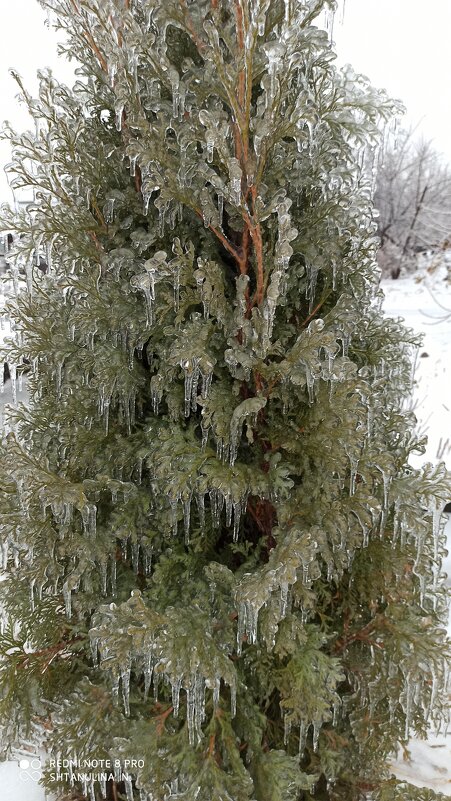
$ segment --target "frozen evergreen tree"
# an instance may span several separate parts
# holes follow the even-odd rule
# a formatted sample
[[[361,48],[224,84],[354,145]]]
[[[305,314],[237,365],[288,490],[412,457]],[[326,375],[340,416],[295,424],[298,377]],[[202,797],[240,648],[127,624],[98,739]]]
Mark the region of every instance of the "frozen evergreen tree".
[[[411,735],[447,724],[446,593],[442,585],[440,511],[451,490],[442,467],[409,468],[408,456],[422,447],[402,403],[411,386],[410,352],[416,341],[397,321],[383,318],[380,309],[370,167],[380,124],[392,114],[392,103],[349,69],[336,71],[328,34],[335,3],[318,0],[40,0],[68,35],[67,52],[81,64],[73,90],[42,71],[38,99],[31,98],[17,78],[37,130],[22,135],[6,130],[13,144],[12,185],[33,187],[36,201],[18,214],[4,208],[2,227],[15,238],[11,263],[17,294],[8,307],[15,329],[6,353],[13,385],[19,373],[29,371],[30,405],[11,412],[2,445],[0,499],[4,578],[0,678],[4,749],[41,739],[53,758],[139,760],[139,765],[96,782],[46,781],[62,798],[158,801],[347,801],[426,798],[425,792],[390,779],[389,755]]]

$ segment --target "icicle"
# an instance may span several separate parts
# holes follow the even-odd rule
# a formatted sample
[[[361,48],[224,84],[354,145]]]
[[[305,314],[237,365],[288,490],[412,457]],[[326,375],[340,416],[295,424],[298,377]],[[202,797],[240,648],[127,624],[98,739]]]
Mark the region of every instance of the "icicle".
[[[163,237],[165,232],[165,220],[166,208],[166,204],[162,204],[159,208],[159,233],[160,237]]]
[[[150,383],[150,391],[152,403],[152,406],[154,414],[159,414],[159,405],[163,396],[163,390],[164,380],[162,375],[158,374],[152,376]]]
[[[15,363],[9,363],[10,378],[11,382],[12,400],[13,405],[16,406],[17,404],[17,369]]]
[[[335,8],[330,8],[326,10],[326,30],[329,36],[330,44],[333,40],[333,33],[335,14]]]
[[[287,746],[288,744],[292,728],[292,724],[291,720],[288,719],[288,715],[286,713],[284,716],[284,745]]]
[[[314,390],[315,380],[310,368],[309,365],[305,364],[306,380],[307,389],[308,393],[309,404],[312,405],[315,400],[315,395]]]
[[[333,291],[336,291],[337,285],[337,263],[334,259],[332,262],[332,287]]]
[[[150,687],[152,680],[153,669],[152,660],[152,654],[147,654],[146,661],[144,669],[144,699],[147,700],[148,695]]]
[[[242,511],[243,507],[243,503],[241,500],[233,503],[234,514],[233,539],[234,543],[238,541]]]
[[[230,427],[230,465],[233,466],[237,458],[239,441],[241,434],[244,421],[247,417],[251,417],[251,424],[255,425],[257,418],[259,412],[263,409],[266,404],[267,398],[255,396],[244,401],[236,407],[232,415]]]
[[[343,25],[344,23],[346,7],[346,0],[342,0],[342,5],[340,19],[340,24]]]
[[[281,64],[281,61],[286,51],[286,46],[281,42],[273,41],[263,45],[263,49],[265,52],[268,59],[268,70],[270,78],[270,89],[271,97],[269,100],[269,105],[271,105],[276,93],[276,79],[278,70]]]
[[[187,689],[187,721],[189,741],[190,745],[194,745],[194,714],[195,710],[194,693],[192,686]]]
[[[241,202],[241,190],[242,172],[240,162],[235,158],[230,158],[228,164],[232,201],[235,205],[239,206]]]
[[[411,718],[412,710],[412,692],[413,688],[412,686],[410,674],[406,675],[406,700],[404,705],[405,719],[405,739],[408,740],[410,735]]]
[[[225,496],[226,521],[226,525],[229,529],[230,526],[231,528],[233,507],[232,498],[228,492]]]
[[[110,398],[105,398],[104,404],[103,407],[104,421],[105,427],[105,434],[108,435],[109,431],[109,416],[110,402]]]
[[[119,760],[115,760],[114,763],[114,771],[115,779],[118,783],[121,781],[121,777],[123,770],[122,766]],[[115,691],[116,689],[116,683],[114,689]],[[117,693],[118,691],[118,683],[117,685]]]
[[[231,717],[234,718],[236,717],[237,707],[237,695],[236,684],[234,683],[233,682],[230,688],[231,700]]]
[[[155,288],[154,290],[155,277],[153,271],[149,271],[146,275],[134,276],[130,282],[131,286],[141,290],[144,293],[146,302],[147,322],[148,328],[153,324],[153,303],[155,299]]]
[[[94,667],[97,667],[99,664],[99,654],[98,649],[99,639],[95,637],[90,637],[90,645],[92,662]]]
[[[132,564],[135,574],[138,574],[139,568],[140,546],[140,542],[132,542]]]
[[[185,543],[189,545],[190,535],[190,525],[191,503],[191,496],[183,500],[184,529],[185,539]]]
[[[254,608],[248,600],[239,604],[238,615],[237,640],[237,651],[239,655],[241,654],[242,642],[244,635],[247,634],[249,643],[254,645],[257,641],[258,609]]]
[[[108,225],[114,221],[114,214],[115,198],[109,198],[106,203],[104,207],[104,213],[105,221]]]
[[[107,564],[105,561],[101,561],[100,563],[101,585],[102,589],[102,593],[105,597],[107,594]]]
[[[205,359],[200,362],[200,370],[202,378],[201,392],[201,396],[203,399],[207,399],[210,387],[212,382],[213,372],[213,364],[209,360]]]
[[[146,216],[148,215],[151,197],[152,193],[150,192],[144,192],[142,193],[143,201],[143,215]]]
[[[207,150],[206,153],[206,159],[208,163],[211,163],[213,160],[214,153],[215,137],[212,131],[207,130],[206,139]]]
[[[209,428],[205,428],[201,427],[202,436],[201,447],[204,452],[208,444]]]
[[[172,68],[170,76],[173,106],[172,111],[174,118],[178,118],[179,114],[181,96],[180,93],[180,81],[179,76],[176,70]]]
[[[350,472],[349,489],[349,493],[351,497],[355,494],[356,486],[356,480],[359,460],[354,456],[348,452],[348,456],[350,463]]]
[[[122,693],[124,705],[124,712],[127,717],[131,716],[130,715],[129,692],[130,694],[130,668],[128,668],[123,671],[121,675],[122,681]]]
[[[84,533],[93,538],[96,534],[96,517],[97,509],[95,504],[87,503],[81,510],[82,519],[84,528]]]
[[[198,379],[199,374],[198,369],[197,359],[193,358],[193,359],[182,360],[181,365],[185,374],[185,390],[184,394],[185,412],[185,417],[189,417],[192,404],[193,391],[195,391],[197,398],[197,384],[194,383],[195,379]]]
[[[178,498],[174,499],[169,499],[171,510],[171,522],[172,534],[175,538],[177,536],[178,522]]]
[[[196,494],[196,503],[198,511],[199,520],[200,528],[203,533],[205,526],[205,498],[203,493],[200,492]]]
[[[219,528],[220,524],[220,520],[221,508],[219,504],[219,495],[218,490],[214,489],[209,492],[211,513],[212,519],[212,525],[215,529]]]
[[[281,596],[281,616],[283,619],[286,615],[288,604],[288,597],[289,587],[287,583],[282,583],[280,588]]]
[[[145,574],[146,576],[150,576],[152,571],[152,559],[153,555],[152,550],[151,548],[146,548],[144,552],[144,566]]]
[[[69,586],[67,581],[63,584],[62,593],[63,591],[63,596],[65,603],[65,608],[67,620],[71,618],[72,611],[71,600],[71,594],[72,592]]]
[[[222,192],[218,192],[218,212],[219,228],[221,228],[222,230],[223,222],[224,199],[224,195],[222,193]]]
[[[31,608],[32,612],[34,612],[35,606],[34,592],[35,578],[30,579],[30,600]]]
[[[438,499],[435,499],[435,502],[432,508],[432,523],[434,546],[434,559],[438,561],[440,538],[440,526],[442,514],[442,504],[439,503]]]
[[[220,698],[220,690],[221,680],[219,676],[216,676],[214,681],[213,692],[213,705],[215,710],[218,707]]]
[[[124,780],[126,791],[126,795],[127,801],[134,801],[133,785],[131,777],[127,774],[124,775]]]
[[[198,738],[199,742],[202,735],[201,723],[205,720],[205,678],[200,674],[196,674],[194,687],[195,697],[195,727]]]
[[[333,727],[336,727],[338,724],[339,717],[341,709],[341,703],[342,705],[341,699],[337,699],[333,705]]]
[[[319,742],[319,738],[320,732],[322,725],[321,721],[313,721],[313,748],[314,752],[318,752]]]
[[[309,728],[310,723],[308,725],[305,721],[301,721],[299,731],[299,755],[302,756],[305,749],[307,733]]]
[[[176,680],[172,682],[172,700],[174,718],[178,716],[179,710],[180,694],[182,682],[182,676],[176,678]]]
[[[116,128],[118,132],[121,132],[124,113],[124,108],[125,107],[121,106],[120,107],[116,109]]]
[[[133,156],[130,156],[130,173],[131,177],[135,177],[136,173],[137,154]]]

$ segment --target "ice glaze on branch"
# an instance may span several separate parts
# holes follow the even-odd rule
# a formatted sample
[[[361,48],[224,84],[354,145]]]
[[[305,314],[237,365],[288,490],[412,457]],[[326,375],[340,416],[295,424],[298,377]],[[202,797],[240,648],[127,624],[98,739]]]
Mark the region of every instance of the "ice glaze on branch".
[[[83,26],[83,35],[91,49],[97,58],[99,64],[104,72],[107,73],[108,69],[107,61],[105,57],[100,50],[96,43],[87,26]],[[76,0],[70,0],[70,2],[73,7],[76,14],[79,19],[82,19],[82,14]]]

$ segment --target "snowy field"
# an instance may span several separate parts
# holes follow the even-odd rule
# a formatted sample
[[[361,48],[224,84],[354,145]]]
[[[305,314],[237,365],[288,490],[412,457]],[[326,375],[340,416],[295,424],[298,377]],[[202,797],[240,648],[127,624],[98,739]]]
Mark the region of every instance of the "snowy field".
[[[384,282],[385,301],[384,306],[386,313],[394,317],[402,317],[410,328],[423,335],[423,344],[419,351],[415,369],[416,386],[413,401],[413,407],[419,423],[419,431],[428,435],[427,453],[421,457],[416,457],[415,466],[424,461],[444,461],[451,470],[451,284],[446,283],[446,268],[442,265],[418,273],[413,277]],[[447,738],[433,735],[426,741],[413,741],[409,744],[410,760],[399,758],[393,766],[398,777],[418,786],[424,786],[451,796],[451,732]],[[448,549],[451,553],[451,518],[446,525],[448,540]],[[447,556],[445,568],[451,578],[451,556]],[[451,636],[451,623],[448,630]]]
[[[415,369],[416,385],[413,401],[415,412],[419,421],[419,432],[427,434],[429,440],[426,454],[417,460],[434,462],[443,460],[451,470],[451,285],[445,282],[445,271],[442,267],[431,271],[424,270],[413,277],[384,282],[383,287],[386,297],[384,307],[387,314],[405,319],[407,325],[423,335],[423,345],[419,351]],[[426,741],[412,741],[409,745],[410,760],[400,758],[392,765],[398,777],[418,786],[424,786],[451,796],[451,734],[446,738],[433,735]],[[0,785],[2,789],[1,801],[51,801],[36,781],[37,773],[25,764],[27,760],[21,764],[11,761],[0,764]],[[0,415],[5,405],[12,403],[11,384],[9,380],[0,399]],[[451,552],[451,518],[447,524],[449,548]],[[8,333],[7,328],[0,331],[0,344]],[[444,566],[451,577],[451,557]],[[25,387],[18,400],[25,400]]]

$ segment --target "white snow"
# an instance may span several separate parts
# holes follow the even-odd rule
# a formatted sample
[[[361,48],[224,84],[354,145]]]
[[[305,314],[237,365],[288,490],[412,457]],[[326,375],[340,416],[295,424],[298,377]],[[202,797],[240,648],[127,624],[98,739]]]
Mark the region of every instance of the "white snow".
[[[451,282],[447,283],[446,257],[429,261],[429,268],[424,268],[414,275],[393,281],[386,281],[382,284],[385,294],[384,310],[392,317],[403,317],[408,326],[423,335],[423,343],[420,347],[415,369],[415,385],[413,407],[418,420],[418,430],[429,437],[425,456],[418,456],[411,462],[418,465],[425,461],[435,462],[444,461],[451,470]],[[398,777],[418,786],[422,786],[451,796],[451,736],[436,736],[432,733],[426,741],[411,740],[406,754],[399,754],[392,767]],[[446,525],[449,552],[451,552],[451,516]],[[451,578],[451,555],[447,556],[444,568]],[[451,636],[451,619],[447,630]]]
[[[38,781],[41,772],[33,769],[32,764],[38,764],[37,760],[23,760],[19,761],[7,761],[0,763],[0,782],[2,789],[2,801],[51,801]],[[25,767],[28,762],[29,767]]]
[[[444,461],[451,470],[451,285],[446,282],[446,265],[442,263],[435,267],[432,260],[432,267],[415,274],[415,276],[382,282],[385,295],[384,310],[391,316],[404,318],[407,325],[417,333],[423,334],[423,345],[419,351],[415,369],[416,387],[414,397],[414,409],[419,421],[419,431],[428,435],[428,443],[426,455],[416,457],[416,464],[426,461]]]

